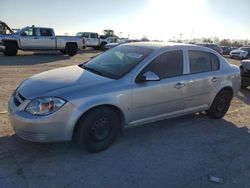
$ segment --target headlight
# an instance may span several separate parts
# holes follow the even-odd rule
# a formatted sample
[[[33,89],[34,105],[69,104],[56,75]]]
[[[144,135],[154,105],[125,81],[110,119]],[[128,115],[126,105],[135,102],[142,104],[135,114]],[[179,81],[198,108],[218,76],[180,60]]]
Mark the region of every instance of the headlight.
[[[35,99],[30,102],[29,103],[25,109],[25,111],[34,115],[47,115],[52,113],[56,111],[63,106],[66,102],[65,100],[59,98],[53,97],[46,97],[42,98],[39,98]]]

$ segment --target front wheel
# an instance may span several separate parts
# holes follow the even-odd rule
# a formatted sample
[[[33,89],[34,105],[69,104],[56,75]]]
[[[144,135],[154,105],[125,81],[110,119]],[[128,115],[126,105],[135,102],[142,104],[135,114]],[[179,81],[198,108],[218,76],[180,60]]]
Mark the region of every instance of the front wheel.
[[[18,46],[14,43],[8,43],[10,44],[6,44],[4,52],[4,55],[9,56],[15,56],[17,54],[18,50]]]
[[[209,110],[206,111],[207,115],[212,118],[218,119],[223,117],[227,112],[230,106],[230,105],[232,98],[232,92],[231,92],[227,90],[223,90],[219,92],[215,98]]]
[[[102,151],[109,147],[113,143],[119,132],[121,126],[120,119],[117,113],[110,108],[106,107],[103,107],[92,110],[83,117],[80,119],[76,126],[77,126],[75,131],[74,138],[76,142],[80,147],[84,147],[88,151],[92,153]]]
[[[101,43],[99,48],[100,50],[104,50],[105,48],[106,43]]]

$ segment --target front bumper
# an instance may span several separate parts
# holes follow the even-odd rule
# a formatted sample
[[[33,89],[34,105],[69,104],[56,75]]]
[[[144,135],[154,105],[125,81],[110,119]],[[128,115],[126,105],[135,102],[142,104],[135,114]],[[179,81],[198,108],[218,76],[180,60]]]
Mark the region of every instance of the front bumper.
[[[11,124],[16,134],[23,139],[35,142],[51,142],[68,141],[72,139],[72,135],[75,122],[74,117],[74,113],[76,109],[69,101],[61,108],[57,111],[49,115],[45,116],[36,116],[28,113],[23,110],[23,105],[17,106],[14,102],[14,96],[12,95],[9,100],[8,109],[9,111]]]
[[[237,58],[242,59],[247,58],[247,55],[239,54],[230,54],[230,57],[233,58]]]

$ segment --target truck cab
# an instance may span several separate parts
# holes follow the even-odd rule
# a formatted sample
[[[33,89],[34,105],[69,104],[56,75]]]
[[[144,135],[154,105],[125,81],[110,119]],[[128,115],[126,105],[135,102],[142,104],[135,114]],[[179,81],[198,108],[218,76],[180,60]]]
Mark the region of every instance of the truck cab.
[[[42,50],[44,49],[49,50],[54,50],[56,49],[56,45],[55,38],[54,30],[50,28],[32,27],[27,27],[17,32],[20,33],[20,39],[19,37],[20,44],[19,48],[23,49],[24,50],[33,49],[33,50],[37,49]]]
[[[90,32],[79,32],[75,35],[77,36],[81,36],[80,37],[84,38],[85,42],[87,47],[91,47],[96,48],[100,45],[100,41],[98,33]]]

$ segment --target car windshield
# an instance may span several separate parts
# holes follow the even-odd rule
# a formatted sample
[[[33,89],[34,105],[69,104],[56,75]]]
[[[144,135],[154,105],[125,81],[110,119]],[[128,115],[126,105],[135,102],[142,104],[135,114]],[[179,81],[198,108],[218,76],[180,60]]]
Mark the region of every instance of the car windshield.
[[[153,49],[142,47],[124,45],[126,46],[123,46],[117,47],[106,52],[102,54],[91,60],[85,64],[82,65],[82,69],[83,68],[90,71],[100,75],[114,79],[118,79],[125,75],[143,60],[151,53],[152,53]]]
[[[13,32],[5,23],[1,22],[0,23],[0,35],[9,35],[13,33]]]
[[[249,51],[250,48],[239,48],[239,50],[248,51]]]
[[[75,35],[77,36],[82,36],[83,34],[84,33],[80,32]]]

